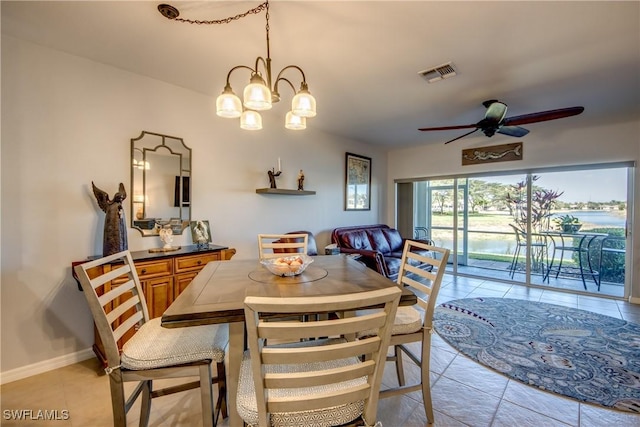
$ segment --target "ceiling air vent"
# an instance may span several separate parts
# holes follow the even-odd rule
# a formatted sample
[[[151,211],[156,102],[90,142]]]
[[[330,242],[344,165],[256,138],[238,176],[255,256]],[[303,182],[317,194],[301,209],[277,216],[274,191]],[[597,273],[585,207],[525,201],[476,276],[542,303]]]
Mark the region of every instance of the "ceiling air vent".
[[[433,83],[437,81],[455,76],[457,74],[451,63],[451,62],[432,68],[421,71],[418,74],[424,78],[428,83]]]

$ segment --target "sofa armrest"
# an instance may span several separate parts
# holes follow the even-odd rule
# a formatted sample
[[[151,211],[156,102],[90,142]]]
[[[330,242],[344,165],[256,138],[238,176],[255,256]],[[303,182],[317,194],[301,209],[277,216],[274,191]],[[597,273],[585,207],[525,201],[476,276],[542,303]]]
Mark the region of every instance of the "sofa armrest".
[[[340,247],[340,252],[348,254],[358,254],[362,256],[359,260],[369,267],[375,270],[383,276],[388,277],[388,273],[386,270],[386,266],[385,261],[383,255],[379,251],[371,250],[364,250],[358,249],[344,248]]]

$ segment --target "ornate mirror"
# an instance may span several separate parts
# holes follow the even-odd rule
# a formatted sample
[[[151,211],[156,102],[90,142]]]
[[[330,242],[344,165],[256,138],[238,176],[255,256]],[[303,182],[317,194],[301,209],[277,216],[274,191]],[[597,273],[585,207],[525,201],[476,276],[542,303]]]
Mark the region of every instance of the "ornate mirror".
[[[131,139],[131,226],[140,231],[143,236],[158,236],[160,229],[166,226],[170,226],[174,234],[182,234],[183,230],[188,227],[191,217],[191,149],[186,146],[181,138],[174,137],[150,132],[143,131],[139,137]]]

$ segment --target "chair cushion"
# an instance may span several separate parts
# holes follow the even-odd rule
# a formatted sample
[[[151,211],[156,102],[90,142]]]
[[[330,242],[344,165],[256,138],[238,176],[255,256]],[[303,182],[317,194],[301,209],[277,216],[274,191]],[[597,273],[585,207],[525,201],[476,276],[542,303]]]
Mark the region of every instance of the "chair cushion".
[[[394,320],[394,324],[392,328],[391,335],[401,335],[413,333],[418,331],[422,328],[423,322],[422,311],[410,306],[401,306],[397,308],[396,316]],[[370,330],[358,334],[358,338],[363,338],[369,336],[375,335],[375,330]],[[375,309],[373,310],[358,310],[355,315],[364,315],[376,311]]]
[[[165,328],[161,326],[161,318],[155,318],[144,324],[123,346],[121,357],[121,367],[132,370],[140,370],[164,367],[209,359],[217,363],[224,361],[225,349],[228,343],[228,325],[208,325],[178,328]]]
[[[401,335],[413,333],[418,331],[422,328],[423,322],[423,311],[409,306],[410,307],[398,307],[392,330],[392,335]]]
[[[331,408],[326,408],[315,411],[306,411],[283,413],[271,413],[271,425],[275,427],[290,426],[294,427],[329,426],[345,424],[361,416],[364,408],[364,401],[342,405]],[[241,366],[237,398],[237,412],[245,422],[252,426],[258,426],[258,413],[251,364],[250,352],[246,350],[244,355]],[[350,387],[367,382],[366,376],[358,379],[336,384],[331,384],[320,386],[290,389],[270,389],[268,392],[277,397],[288,396],[313,395],[339,390],[341,385]],[[356,358],[345,359],[321,363],[320,362],[295,365],[265,365],[266,371],[271,373],[276,372],[300,372],[317,370],[319,365],[324,369],[328,367],[336,368],[361,362]],[[335,340],[318,340],[289,344],[282,344],[282,346],[305,346],[326,344]]]

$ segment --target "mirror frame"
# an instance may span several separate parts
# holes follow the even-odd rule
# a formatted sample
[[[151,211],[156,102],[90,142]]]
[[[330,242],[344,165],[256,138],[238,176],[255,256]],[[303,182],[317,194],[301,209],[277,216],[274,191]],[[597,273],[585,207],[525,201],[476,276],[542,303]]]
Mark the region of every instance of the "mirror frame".
[[[142,130],[140,136],[131,139],[131,156],[130,160],[131,174],[131,197],[130,210],[131,220],[130,224],[131,228],[136,229],[140,232],[143,237],[159,236],[159,227],[157,226],[151,229],[143,229],[135,225],[136,217],[136,204],[141,203],[144,215],[146,218],[146,210],[145,201],[139,202],[134,201],[135,177],[135,173],[137,168],[134,164],[136,150],[143,152],[143,157],[142,161],[146,162],[146,156],[145,151],[156,151],[160,148],[167,149],[170,153],[179,157],[180,167],[177,176],[180,183],[184,177],[189,177],[190,181],[188,187],[188,214],[183,219],[183,207],[182,203],[179,204],[180,224],[173,224],[172,218],[167,218],[165,224],[165,218],[159,225],[165,225],[170,224],[174,235],[180,235],[190,225],[192,208],[193,203],[192,196],[192,149],[187,146],[182,138],[151,132]],[[188,163],[185,170],[182,161],[185,154],[173,151],[170,146],[165,143],[168,138],[177,141],[181,144],[188,156]],[[141,140],[146,136],[152,136],[156,138],[161,138],[161,143],[152,148],[146,147],[137,147],[136,142]],[[144,198],[146,190],[146,172],[143,172],[142,185]],[[189,173],[183,176],[184,171]]]

